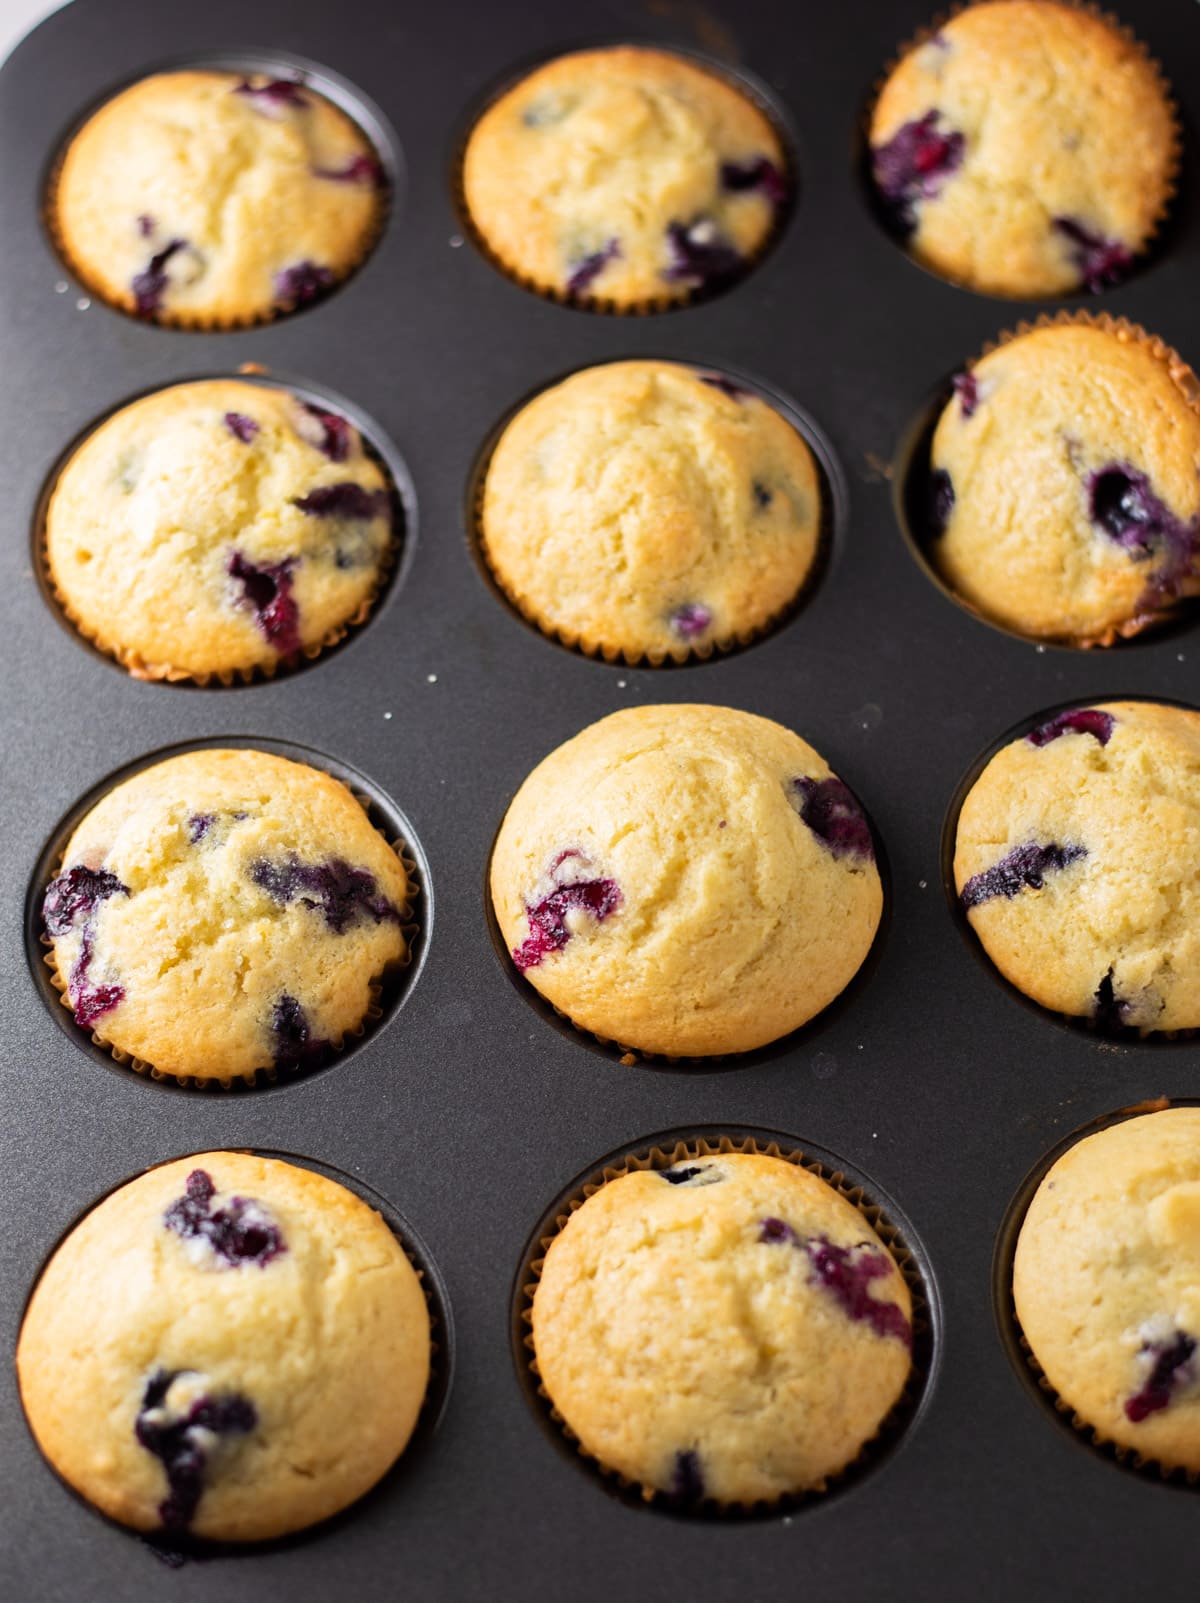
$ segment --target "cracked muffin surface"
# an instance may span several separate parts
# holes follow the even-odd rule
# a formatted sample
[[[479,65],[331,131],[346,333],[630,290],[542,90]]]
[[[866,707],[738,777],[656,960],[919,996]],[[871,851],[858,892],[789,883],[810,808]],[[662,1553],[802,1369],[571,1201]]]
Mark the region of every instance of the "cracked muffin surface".
[[[48,504],[44,528],[48,573],[68,615],[83,633],[141,677],[231,677],[310,657],[367,614],[392,554],[392,495],[387,479],[354,427],[341,417],[280,389],[231,379],[177,385],[123,407],[84,440],[62,470]]]
[[[61,870],[43,895],[42,912],[57,979],[77,1021],[106,1044],[163,1074],[212,1082],[254,1078],[259,1070],[297,1070],[317,1065],[367,1018],[378,976],[406,958],[410,887],[405,867],[345,785],[319,770],[260,751],[212,749],[185,753],[149,767],[107,793],[82,820],[66,846]]]
[[[347,115],[300,79],[270,79],[266,75],[197,70],[155,74],[123,90],[89,118],[68,145],[49,199],[52,226],[69,261],[96,292],[116,307],[140,317],[201,325],[240,324],[298,308],[320,297],[358,265],[375,237],[383,213],[383,172],[369,142]]]
[[[216,1151],[168,1163],[124,1184],[92,1209],[58,1246],[36,1285],[22,1324],[16,1359],[22,1402],[38,1445],[69,1485],[111,1517],[140,1530],[239,1542],[279,1536],[328,1517],[364,1494],[391,1466],[411,1437],[426,1389],[430,1365],[430,1319],[421,1284],[403,1249],[380,1215],[341,1184],[297,1165],[243,1153]]]
[[[953,874],[961,905],[990,959],[1003,975],[1033,1000],[1060,1013],[1092,1019],[1101,1029],[1135,1028],[1144,1033],[1200,1028],[1200,712],[1149,702],[1112,702],[1063,712],[1002,749],[988,763],[964,800],[957,827]]]
[[[1123,30],[1083,7],[1046,0],[985,0],[962,9],[906,54],[890,73],[872,113],[869,136],[875,186],[893,227],[917,259],[943,276],[982,292],[1021,297],[1059,295],[1082,289],[1100,290],[1124,277],[1163,215],[1173,182],[1177,139],[1174,115],[1155,66]]]
[[[533,1301],[532,1330],[538,1371],[549,1398],[589,1454],[642,1487],[684,1506],[702,1502],[751,1503],[815,1489],[854,1460],[897,1402],[911,1370],[911,1297],[894,1259],[859,1210],[815,1174],[781,1158],[736,1152],[681,1160],[669,1169],[638,1170],[611,1179],[576,1209],[548,1247]]]

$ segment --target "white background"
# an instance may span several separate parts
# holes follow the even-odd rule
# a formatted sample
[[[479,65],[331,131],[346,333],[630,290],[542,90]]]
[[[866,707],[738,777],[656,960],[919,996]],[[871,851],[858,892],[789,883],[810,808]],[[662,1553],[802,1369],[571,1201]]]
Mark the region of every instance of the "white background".
[[[64,0],[0,0],[0,63],[4,60],[19,41],[38,21],[58,8]],[[147,0],[148,4],[157,0]]]

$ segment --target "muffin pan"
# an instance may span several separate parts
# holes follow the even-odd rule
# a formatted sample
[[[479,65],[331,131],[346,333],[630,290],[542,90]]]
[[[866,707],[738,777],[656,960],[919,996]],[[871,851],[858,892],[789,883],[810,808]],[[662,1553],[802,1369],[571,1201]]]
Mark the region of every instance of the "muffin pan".
[[[1007,730],[1055,706],[1129,696],[1199,702],[1200,633],[1187,624],[1096,653],[1033,646],[985,625],[951,602],[915,561],[892,506],[893,465],[945,378],[1001,331],[1060,304],[1001,301],[954,289],[910,262],[877,223],[861,175],[861,119],[879,72],[933,10],[917,0],[860,0],[850,29],[838,8],[603,2],[576,16],[550,7],[281,0],[150,8],[131,0],[79,0],[41,25],[0,71],[0,344],[7,399],[0,442],[7,535],[0,552],[6,658],[3,904],[2,1334],[11,1356],[29,1286],[63,1230],[105,1192],[151,1163],[217,1146],[283,1150],[345,1173],[410,1220],[439,1276],[458,1337],[444,1413],[376,1492],[331,1525],[290,1541],[168,1573],[145,1545],[69,1496],[37,1452],[23,1420],[10,1362],[0,1366],[0,1592],[29,1600],[171,1595],[236,1603],[266,1596],[455,1599],[606,1599],[669,1586],[705,1603],[815,1589],[849,1600],[971,1597],[1193,1595],[1196,1492],[1119,1466],[1050,1421],[1012,1365],[1005,1287],[991,1274],[998,1234],[1025,1175],[1070,1133],[1128,1104],[1200,1091],[1200,1044],[1108,1041],[1023,1006],[965,948],[944,899],[941,827],[963,773]],[[938,1319],[923,1405],[869,1472],[785,1515],[724,1522],[632,1505],[554,1450],[518,1376],[510,1325],[526,1243],[553,1199],[612,1152],[645,1149],[661,1131],[755,1130],[844,1166],[908,1226]],[[889,914],[874,967],[845,1004],[779,1050],[717,1072],[624,1064],[533,1012],[495,960],[483,892],[489,848],[512,793],[546,752],[613,709],[645,702],[709,701],[754,710],[796,729],[860,795],[888,852]],[[321,765],[350,770],[423,851],[422,959],[403,978],[403,1008],[322,1072],[266,1091],[170,1094],[101,1062],[43,987],[33,911],[62,821],[107,776],[173,746],[230,740],[309,749]],[[390,460],[408,464],[404,562],[365,625],[305,672],[241,688],[189,689],[135,682],[59,626],[32,559],[39,497],[69,443],[133,395],[251,363],[349,401]],[[800,612],[746,650],[668,672],[583,659],[520,624],[480,574],[470,543],[470,482],[490,433],[521,399],[579,366],[644,355],[730,370],[804,408],[849,494],[821,581]],[[230,57],[348,86],[399,185],[382,239],[348,283],[311,310],[236,334],[182,333],[140,324],[93,301],[62,268],[39,218],[44,183],[62,139],[86,109],[143,71]],[[455,206],[455,158],[470,117],[493,86],[557,51],[619,39],[687,49],[762,83],[793,142],[799,195],[777,243],[738,285],[668,316],[595,316],[527,293],[483,259]],[[1169,76],[1183,112],[1186,160],[1171,220],[1133,277],[1087,305],[1131,318],[1200,362],[1200,215],[1194,143],[1200,130],[1200,18],[1186,0],[1147,0],[1126,15]]]

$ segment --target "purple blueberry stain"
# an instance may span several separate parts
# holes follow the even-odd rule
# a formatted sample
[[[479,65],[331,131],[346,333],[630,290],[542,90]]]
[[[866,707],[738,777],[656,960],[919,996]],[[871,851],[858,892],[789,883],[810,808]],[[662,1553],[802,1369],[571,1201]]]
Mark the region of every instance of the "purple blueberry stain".
[[[365,154],[358,154],[349,158],[340,167],[328,168],[314,165],[311,170],[314,176],[330,181],[351,184],[360,184],[373,187],[383,184],[383,171],[378,161],[372,156]]]
[[[753,391],[724,374],[715,372],[702,372],[697,375],[702,382],[717,390],[732,400],[739,402],[754,398]]]
[[[935,108],[920,118],[904,123],[889,140],[872,150],[872,166],[875,183],[896,229],[906,235],[914,231],[917,223],[916,206],[918,202],[936,197],[944,185],[960,168],[965,154],[965,136],[956,129],[940,126],[941,115]]]
[[[1107,1033],[1118,1033],[1126,1026],[1126,1016],[1129,1010],[1128,1003],[1117,998],[1114,983],[1114,969],[1110,967],[1100,982],[1094,995],[1092,1018],[1098,1028]]]
[[[1141,604],[1151,609],[1176,599],[1184,582],[1192,575],[1200,548],[1200,515],[1184,524],[1157,495],[1147,475],[1126,463],[1112,463],[1091,474],[1085,482],[1089,520],[1137,563],[1156,556],[1160,559],[1148,584]]]
[[[953,381],[953,389],[960,402],[961,414],[964,420],[971,419],[979,403],[979,392],[978,381],[974,374],[968,371],[955,375]]]
[[[196,1243],[224,1269],[252,1265],[262,1268],[287,1250],[281,1231],[268,1211],[256,1199],[233,1196],[221,1207],[211,1208],[217,1189],[210,1174],[198,1168],[187,1175],[185,1195],[170,1204],[163,1216],[164,1227],[186,1242]]]
[[[293,504],[306,515],[351,521],[368,521],[386,514],[390,499],[386,490],[369,490],[354,481],[345,481],[315,488],[304,496],[294,499]]]
[[[576,866],[570,871],[586,875],[589,865],[585,855],[573,848],[559,854],[551,866],[549,877],[554,888],[536,900],[525,904],[525,913],[531,933],[520,945],[512,949],[512,958],[521,973],[540,965],[545,958],[564,949],[573,934],[566,921],[573,912],[583,914],[600,924],[620,907],[624,897],[615,881],[606,877],[563,879],[564,865],[573,862]]]
[[[272,1013],[271,1032],[274,1045],[273,1060],[276,1069],[295,1070],[313,1067],[323,1060],[329,1048],[328,1041],[313,1035],[306,1013],[296,998],[286,993],[277,1001]]]
[[[244,414],[230,411],[225,414],[223,420],[225,425],[234,436],[243,444],[250,444],[260,431],[260,425],[253,419]]]
[[[217,815],[213,813],[198,813],[190,816],[187,822],[189,841],[190,845],[198,845],[207,837],[217,820]]]
[[[358,923],[400,922],[400,912],[393,902],[380,892],[375,877],[367,870],[354,867],[341,858],[333,858],[321,863],[309,864],[292,854],[280,860],[258,859],[249,866],[250,878],[279,906],[295,903],[319,913],[330,930],[339,935]]]
[[[619,240],[613,236],[603,247],[576,260],[571,263],[566,287],[568,293],[574,296],[581,296],[589,292],[593,283],[612,261],[619,259],[622,254]]]
[[[720,1168],[711,1164],[689,1164],[658,1171],[661,1178],[671,1186],[687,1185],[695,1179],[700,1187],[722,1182],[725,1176]]]
[[[721,187],[729,193],[759,192],[774,205],[781,205],[787,197],[787,186],[783,175],[776,163],[766,157],[759,156],[738,162],[729,161],[721,164],[719,176]]]
[[[146,238],[152,237],[157,227],[154,217],[149,214],[140,214],[136,220],[138,231],[141,237]]]
[[[671,1482],[668,1495],[674,1503],[682,1507],[693,1506],[705,1498],[705,1483],[700,1459],[697,1452],[691,1449],[678,1451],[675,1456]]]
[[[300,651],[302,643],[299,628],[299,608],[294,598],[292,573],[299,559],[292,556],[279,563],[254,563],[240,551],[234,551],[227,562],[227,572],[241,587],[239,602],[252,610],[261,633],[281,656],[292,656]]]
[[[1097,293],[1120,282],[1128,274],[1133,262],[1133,255],[1123,244],[1088,227],[1077,219],[1067,216],[1053,218],[1053,228],[1069,242],[1072,261],[1079,271],[1081,282],[1090,292]]]
[[[81,931],[80,949],[67,980],[67,996],[80,1026],[90,1027],[97,1019],[117,1006],[125,996],[124,987],[116,983],[98,984],[89,977],[94,955],[94,925],[101,903],[116,895],[130,895],[129,888],[108,870],[94,870],[80,865],[66,871],[48,886],[43,900],[42,913],[47,932],[53,938],[63,937],[75,928]]]
[[[1092,737],[1103,747],[1107,745],[1117,721],[1112,714],[1096,708],[1082,708],[1064,711],[1032,730],[1025,738],[1032,745],[1041,748],[1068,734],[1075,733]]]
[[[831,1294],[851,1321],[868,1323],[877,1336],[896,1338],[909,1348],[912,1343],[912,1327],[899,1304],[876,1298],[870,1291],[871,1282],[889,1277],[896,1267],[883,1249],[864,1241],[846,1247],[835,1244],[826,1236],[802,1237],[782,1219],[767,1217],[760,1222],[759,1242],[773,1245],[790,1245],[803,1252],[809,1261],[810,1280]]]
[[[307,402],[302,402],[306,414],[314,420],[314,427],[311,433],[305,433],[304,437],[334,464],[343,464],[351,453],[353,442],[353,430],[348,421],[339,415]]]
[[[334,287],[334,273],[327,267],[309,260],[304,260],[284,268],[274,276],[274,296],[276,305],[282,310],[290,312],[315,302]]]
[[[929,487],[929,517],[931,530],[936,537],[940,537],[945,531],[955,506],[956,498],[953,483],[950,475],[945,469],[936,469],[930,474]]]
[[[187,248],[187,242],[180,237],[171,240],[159,251],[152,255],[145,269],[133,277],[132,286],[138,315],[149,318],[155,316],[161,309],[163,297],[169,284],[169,279],[166,268],[171,259]]]
[[[759,1242],[774,1245],[784,1243],[797,1244],[799,1239],[791,1226],[777,1217],[770,1216],[763,1219],[760,1223]]]
[[[702,604],[690,601],[678,607],[670,614],[670,624],[673,632],[685,641],[693,641],[707,633],[713,623],[713,615],[710,609]]]
[[[1133,1423],[1140,1423],[1152,1414],[1165,1409],[1170,1405],[1174,1391],[1194,1380],[1196,1375],[1194,1359],[1198,1342],[1183,1331],[1175,1330],[1169,1340],[1145,1340],[1139,1350],[1139,1358],[1150,1367],[1140,1390],[1124,1401],[1125,1416]]]
[[[202,1395],[182,1411],[169,1407],[169,1394],[175,1381],[190,1372],[158,1370],[149,1378],[135,1422],[135,1436],[140,1445],[162,1463],[167,1479],[168,1495],[158,1506],[159,1519],[168,1531],[184,1531],[190,1526],[204,1491],[209,1458],[218,1438],[250,1434],[258,1424],[257,1412],[250,1400],[236,1392]]]
[[[853,857],[867,861],[874,861],[874,845],[869,824],[861,807],[846,785],[834,776],[819,780],[799,775],[791,781],[792,796],[802,821],[836,858]]]
[[[759,481],[753,481],[752,486],[752,494],[756,510],[764,510],[770,506],[774,498],[773,493],[768,487]]]
[[[995,898],[1011,899],[1027,889],[1042,890],[1047,874],[1061,872],[1088,855],[1086,847],[1078,844],[1041,843],[1030,841],[1014,849],[992,867],[968,878],[960,894],[960,902],[964,910],[969,910]]]
[[[744,265],[744,259],[736,248],[722,237],[716,224],[711,218],[701,217],[688,224],[673,220],[667,227],[668,262],[661,275],[667,282],[686,284],[704,290],[716,289],[728,283],[740,273]]]
[[[275,116],[284,111],[307,108],[310,102],[298,79],[271,79],[258,86],[244,79],[231,92],[243,98],[256,110],[266,115]]]

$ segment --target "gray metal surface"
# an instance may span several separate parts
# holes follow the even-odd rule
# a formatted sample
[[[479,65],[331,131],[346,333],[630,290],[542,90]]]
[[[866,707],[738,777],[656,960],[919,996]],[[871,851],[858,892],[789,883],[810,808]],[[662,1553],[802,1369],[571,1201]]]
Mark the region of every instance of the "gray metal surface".
[[[1012,1195],[1043,1152],[1090,1118],[1147,1096],[1200,1092],[1200,1047],[1105,1044],[1019,1004],[969,952],[942,893],[942,818],[962,774],[996,735],[1046,706],[1125,693],[1197,700],[1195,628],[1105,654],[1033,649],[967,617],[922,574],[898,527],[884,470],[933,388],[997,332],[1040,309],[959,292],[914,267],[878,229],[856,178],[857,117],[878,67],[927,14],[922,0],[856,0],[852,6],[598,2],[582,13],[526,3],[234,0],[148,7],[140,0],[81,0],[37,29],[0,72],[0,620],[5,648],[0,886],[0,1350],[11,1355],[28,1286],[59,1234],[102,1193],[149,1163],[209,1146],[253,1146],[301,1154],[362,1179],[412,1223],[445,1278],[458,1337],[441,1427],[360,1507],[304,1540],[172,1571],[62,1488],[28,1438],[7,1357],[0,1367],[0,1596],[23,1600],[362,1598],[593,1600],[681,1593],[703,1601],[831,1594],[845,1600],[1192,1597],[1196,1495],[1124,1471],[1053,1425],[1007,1358],[992,1290],[993,1247]],[[671,1127],[763,1126],[840,1155],[895,1201],[927,1252],[943,1317],[940,1366],[922,1415],[895,1452],[847,1491],[782,1519],[723,1525],[671,1517],[614,1499],[547,1442],[513,1369],[511,1287],[529,1232],[560,1189],[605,1153]],[[619,707],[653,700],[720,702],[761,712],[801,731],[862,796],[888,849],[892,913],[874,973],[824,1026],[736,1071],[683,1073],[624,1067],[539,1017],[497,961],[483,907],[485,860],[505,804],[533,763],[581,726]],[[289,741],[356,770],[403,812],[426,855],[437,916],[423,970],[388,1023],[328,1071],[268,1093],[175,1095],[106,1070],[53,1019],[31,970],[22,917],[32,875],[66,813],[108,774],[163,747],[224,735]],[[371,623],[316,667],[266,686],[207,692],[138,684],[85,649],[52,616],[33,573],[31,523],[45,479],[71,438],[132,394],[251,361],[350,397],[409,465],[417,519],[410,557]],[[583,364],[636,354],[731,366],[783,394],[814,419],[841,465],[850,505],[819,590],[795,619],[767,642],[723,661],[669,673],[609,667],[565,652],[514,620],[478,574],[463,523],[479,446],[517,398]],[[225,337],[163,332],[80,300],[39,226],[40,182],[61,135],[98,96],[165,61],[241,52],[314,62],[358,88],[395,132],[407,177],[383,240],[361,273],[320,307],[270,327]],[[705,305],[649,319],[588,316],[544,302],[505,281],[462,238],[450,187],[454,149],[478,95],[518,65],[563,48],[620,37],[730,53],[769,86],[796,138],[802,195],[776,249],[743,284]],[[1092,304],[1137,319],[1200,360],[1200,218],[1191,159],[1170,232],[1148,267]],[[1193,140],[1200,117],[1200,15],[1190,0],[1144,0],[1129,17],[1167,66]]]

